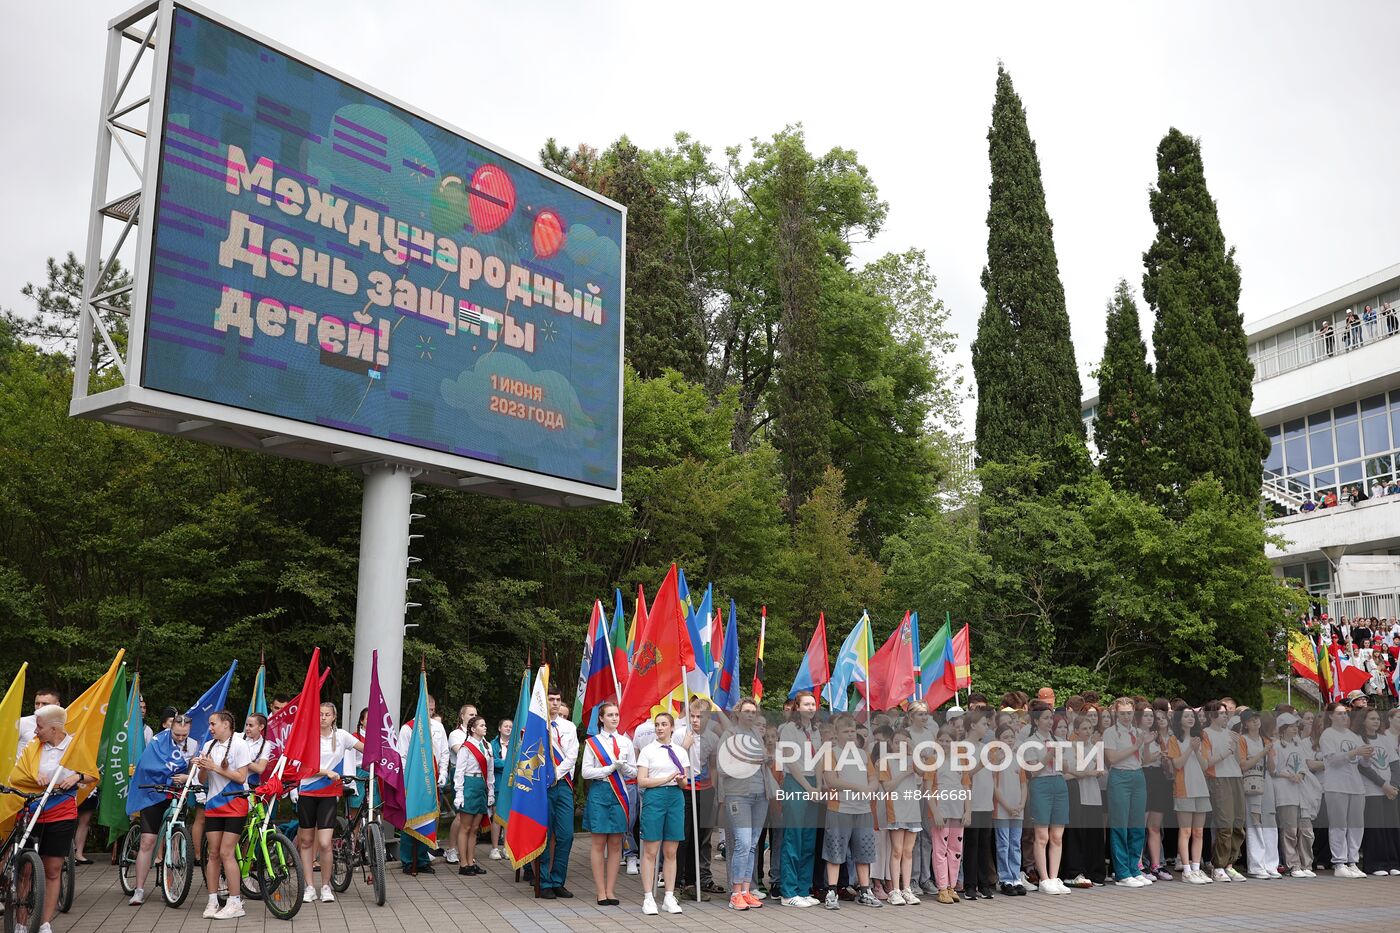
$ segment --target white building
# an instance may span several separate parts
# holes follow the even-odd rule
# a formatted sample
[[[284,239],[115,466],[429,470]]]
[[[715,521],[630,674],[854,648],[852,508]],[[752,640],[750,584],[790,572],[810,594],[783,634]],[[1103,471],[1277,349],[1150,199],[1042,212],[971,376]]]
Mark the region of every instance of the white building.
[[[1311,592],[1331,597],[1333,614],[1396,616],[1400,581],[1400,495],[1387,490],[1400,479],[1400,339],[1400,265],[1396,265],[1244,326],[1255,371],[1253,413],[1273,444],[1263,466],[1262,500],[1277,517],[1273,530],[1287,540],[1285,547],[1269,547],[1269,556],[1280,573],[1303,583]],[[1082,413],[1091,426],[1098,398],[1086,398]],[[1348,500],[1349,489],[1361,489],[1370,498],[1353,505]],[[1331,324],[1330,335],[1322,329],[1325,321]]]

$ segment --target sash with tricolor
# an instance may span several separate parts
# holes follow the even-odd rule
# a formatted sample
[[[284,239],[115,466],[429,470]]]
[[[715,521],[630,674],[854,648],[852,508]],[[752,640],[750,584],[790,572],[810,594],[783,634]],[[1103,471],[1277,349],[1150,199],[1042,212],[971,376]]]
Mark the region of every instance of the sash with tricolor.
[[[303,795],[322,796],[332,796],[340,794],[341,780],[339,776],[343,773],[344,763],[344,753],[323,770],[329,770],[335,772],[337,776],[333,778],[322,776],[308,779],[302,783],[298,792]]]
[[[556,723],[551,723],[550,727],[553,738],[550,742],[551,758],[557,775],[562,777],[572,790],[573,784],[573,773],[560,773],[559,769],[564,759],[561,751],[562,738]]]
[[[628,785],[618,770],[612,770],[607,777],[607,781],[622,808],[625,817],[630,823],[631,817],[631,800]],[[610,766],[614,765],[614,759],[599,740],[599,736],[595,735],[588,738],[589,745],[600,762],[605,766]]]

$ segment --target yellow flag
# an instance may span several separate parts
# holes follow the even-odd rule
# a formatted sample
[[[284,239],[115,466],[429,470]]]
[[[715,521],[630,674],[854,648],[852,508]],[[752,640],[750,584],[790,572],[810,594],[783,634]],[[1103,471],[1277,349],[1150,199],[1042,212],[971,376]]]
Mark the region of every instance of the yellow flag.
[[[79,773],[94,776],[98,774],[97,764],[102,731],[113,684],[120,669],[125,649],[120,649],[107,671],[102,677],[67,706],[68,715],[66,728],[72,739],[60,762],[62,766]]]
[[[8,783],[15,761],[18,756],[19,719],[21,719],[26,680],[27,662],[24,662],[0,704],[0,783]]]

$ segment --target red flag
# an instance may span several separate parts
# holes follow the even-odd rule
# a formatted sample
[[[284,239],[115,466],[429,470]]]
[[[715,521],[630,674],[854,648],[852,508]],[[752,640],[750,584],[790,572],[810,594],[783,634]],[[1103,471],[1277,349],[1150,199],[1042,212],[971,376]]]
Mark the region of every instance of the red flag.
[[[870,708],[883,710],[896,707],[914,693],[915,679],[912,646],[912,632],[910,616],[907,611],[905,617],[880,649],[872,656],[870,664]],[[864,684],[857,683],[857,689],[864,693]]]
[[[636,646],[632,660],[632,668],[620,702],[620,717],[619,730],[629,734],[651,715],[651,709],[663,702],[682,682],[682,663],[694,667],[694,659],[677,590],[677,567],[673,564],[657,593],[646,617],[639,621]]]
[[[766,606],[762,606],[761,614],[760,634],[755,659],[754,673],[752,681],[752,692],[755,702],[761,703],[764,692],[763,678],[764,674],[764,648],[766,636]]]
[[[269,718],[269,731],[273,728],[272,717],[278,717],[278,736],[273,736],[279,756],[285,763],[281,765],[280,773],[264,778],[257,789],[260,794],[273,795],[280,794],[283,788],[313,774],[320,766],[320,686],[329,672],[319,674],[319,648],[314,648],[302,690],[292,702]],[[289,728],[284,727],[288,719],[292,720]]]
[[[807,647],[806,657],[813,686],[812,691],[819,695],[822,689],[830,680],[827,639],[824,612],[819,614],[819,622]]]
[[[967,689],[971,685],[970,662],[970,627],[965,624],[954,637],[952,641],[954,660],[954,677],[953,686],[955,690]]]

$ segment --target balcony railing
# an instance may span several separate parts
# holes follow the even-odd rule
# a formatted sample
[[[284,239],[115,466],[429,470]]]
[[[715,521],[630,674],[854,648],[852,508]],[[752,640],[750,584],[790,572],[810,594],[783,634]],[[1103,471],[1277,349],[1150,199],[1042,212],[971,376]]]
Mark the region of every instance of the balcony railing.
[[[1400,324],[1391,324],[1397,318],[1378,313],[1376,322],[1348,329],[1343,327],[1328,335],[1317,333],[1306,339],[1295,341],[1273,350],[1251,354],[1251,361],[1254,365],[1254,383],[1333,357],[1359,349],[1368,344],[1400,335]]]

